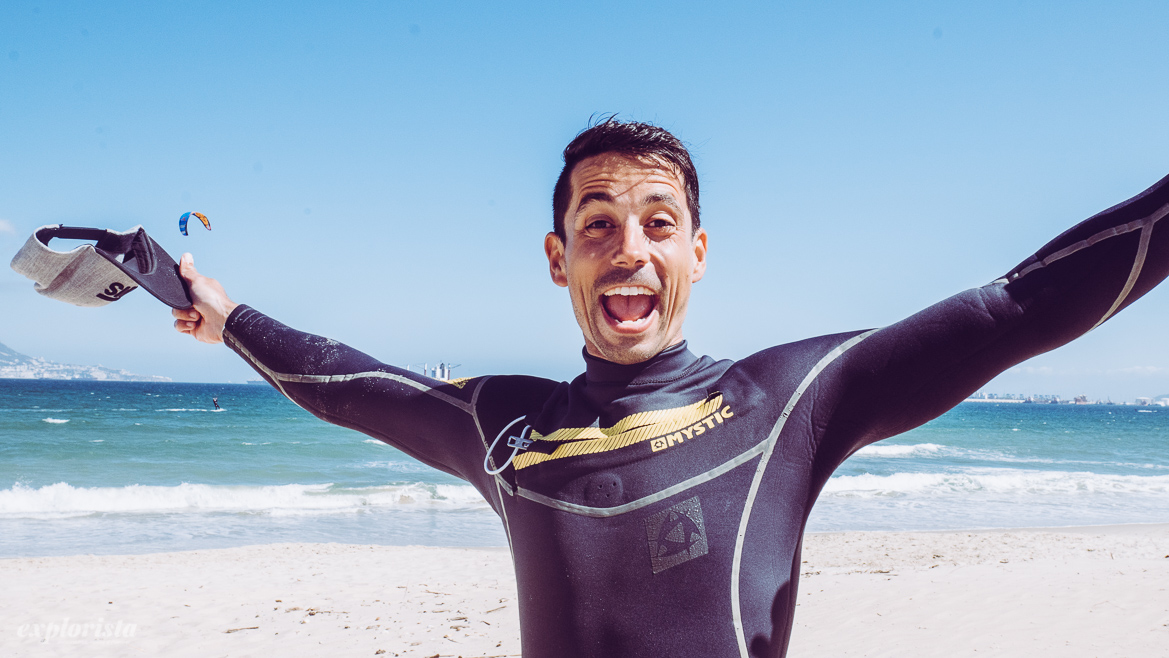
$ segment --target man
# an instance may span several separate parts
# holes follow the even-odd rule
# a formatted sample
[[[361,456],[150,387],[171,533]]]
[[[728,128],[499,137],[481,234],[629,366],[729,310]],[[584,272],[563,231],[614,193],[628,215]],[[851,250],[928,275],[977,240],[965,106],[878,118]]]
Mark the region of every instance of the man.
[[[682,329],[691,287],[705,272],[708,235],[700,225],[698,180],[687,151],[674,136],[656,126],[607,120],[581,133],[565,150],[565,165],[554,193],[554,230],[544,239],[552,280],[568,291],[584,337],[586,372],[569,384],[511,375],[445,383],[392,367],[331,341],[295,331],[230,300],[216,281],[197,275],[188,254],[181,262],[197,310],[175,312],[177,329],[206,342],[224,341],[293,401],[325,420],[363,431],[474,485],[498,512],[508,534],[518,579],[523,652],[527,658],[587,656],[784,656],[794,613],[803,527],[814,501],[834,469],[861,446],[913,428],[950,408],[1005,368],[1087,332],[1149,290],[1169,273],[1169,231],[1155,225],[1169,212],[1169,186],[1166,182],[1067,231],[996,282],[958,295],[884,329],[824,336],[765,350],[736,363],[696,357],[687,350]]]

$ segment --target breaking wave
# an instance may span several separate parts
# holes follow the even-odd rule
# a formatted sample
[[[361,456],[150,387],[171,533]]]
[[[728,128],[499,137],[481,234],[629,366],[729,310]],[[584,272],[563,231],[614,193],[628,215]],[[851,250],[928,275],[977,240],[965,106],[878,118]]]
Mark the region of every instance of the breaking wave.
[[[349,513],[389,508],[448,511],[490,509],[473,486],[419,483],[352,488],[339,487],[332,484],[297,484],[262,486],[233,486],[184,483],[174,486],[75,487],[63,482],[36,488],[17,483],[10,489],[0,490],[0,518],[57,518],[98,514],[158,514],[223,512],[280,516],[308,514]]]
[[[1158,494],[1169,495],[1169,475],[1147,476],[1108,474],[1083,472],[1023,470],[1018,469],[973,469],[965,471],[948,473],[913,473],[903,472],[886,475],[864,474],[832,477],[823,490],[822,496],[860,498],[883,497],[964,495],[978,493],[1001,494],[1014,494],[1020,496],[1115,494]]]
[[[909,445],[885,445],[875,444],[867,446],[857,451],[856,456],[892,457],[912,457],[938,453],[944,446],[932,443]]]

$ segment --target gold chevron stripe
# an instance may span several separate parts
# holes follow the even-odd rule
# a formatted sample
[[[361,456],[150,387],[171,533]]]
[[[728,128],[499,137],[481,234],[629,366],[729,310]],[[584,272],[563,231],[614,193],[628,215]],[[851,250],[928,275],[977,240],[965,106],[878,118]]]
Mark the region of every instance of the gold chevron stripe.
[[[517,470],[547,461],[563,458],[609,451],[625,447],[670,433],[693,424],[715,412],[723,406],[723,399],[720,393],[712,398],[687,406],[670,409],[641,412],[627,416],[609,428],[563,428],[545,436],[533,431],[530,438],[540,441],[551,441],[563,443],[550,453],[526,452],[517,456],[512,463]]]

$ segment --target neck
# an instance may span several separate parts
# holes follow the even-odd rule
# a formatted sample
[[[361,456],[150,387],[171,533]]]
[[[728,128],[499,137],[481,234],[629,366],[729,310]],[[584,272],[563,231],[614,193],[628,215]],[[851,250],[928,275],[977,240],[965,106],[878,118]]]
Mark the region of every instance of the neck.
[[[646,360],[637,363],[627,364],[614,363],[592,354],[586,349],[584,356],[586,363],[586,379],[591,384],[611,383],[632,384],[668,381],[681,377],[685,372],[697,359],[687,348],[686,341],[680,341]]]

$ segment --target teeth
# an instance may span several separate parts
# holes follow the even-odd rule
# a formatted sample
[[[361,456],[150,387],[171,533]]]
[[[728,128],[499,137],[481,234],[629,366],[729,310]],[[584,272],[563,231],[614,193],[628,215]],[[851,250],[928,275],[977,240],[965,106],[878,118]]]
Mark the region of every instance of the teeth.
[[[657,294],[648,288],[643,286],[627,286],[625,287],[620,287],[608,290],[604,294],[604,296],[608,296],[619,295],[628,296],[645,295],[654,296]]]

